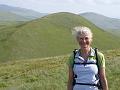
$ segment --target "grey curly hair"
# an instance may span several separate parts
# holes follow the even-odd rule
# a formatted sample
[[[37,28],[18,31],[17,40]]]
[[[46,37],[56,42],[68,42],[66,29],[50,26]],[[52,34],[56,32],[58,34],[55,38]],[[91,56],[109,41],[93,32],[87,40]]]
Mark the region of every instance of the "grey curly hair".
[[[84,26],[78,26],[73,28],[72,33],[75,37],[78,37],[83,34],[89,35],[90,38],[94,37],[93,36],[93,34],[89,28]]]

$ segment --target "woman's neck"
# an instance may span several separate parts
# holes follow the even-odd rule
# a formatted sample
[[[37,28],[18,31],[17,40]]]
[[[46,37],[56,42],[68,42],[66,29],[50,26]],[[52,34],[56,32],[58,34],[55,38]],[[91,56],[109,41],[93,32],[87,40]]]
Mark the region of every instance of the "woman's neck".
[[[81,49],[81,53],[80,51],[82,57],[86,60],[87,60],[90,52],[90,46],[89,48],[83,49]]]
[[[83,49],[81,47],[81,54],[88,54],[90,50],[90,47]]]

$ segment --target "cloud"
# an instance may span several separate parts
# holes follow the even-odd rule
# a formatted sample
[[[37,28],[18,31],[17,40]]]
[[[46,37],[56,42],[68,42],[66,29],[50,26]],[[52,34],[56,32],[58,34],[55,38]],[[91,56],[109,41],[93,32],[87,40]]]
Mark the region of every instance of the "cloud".
[[[112,5],[116,5],[120,4],[120,0],[95,0],[93,1],[97,4],[101,4]]]
[[[96,5],[94,4],[98,5],[102,5],[100,4],[107,5],[120,5],[120,0],[65,0],[62,2],[67,1],[70,3],[82,4],[91,5]]]

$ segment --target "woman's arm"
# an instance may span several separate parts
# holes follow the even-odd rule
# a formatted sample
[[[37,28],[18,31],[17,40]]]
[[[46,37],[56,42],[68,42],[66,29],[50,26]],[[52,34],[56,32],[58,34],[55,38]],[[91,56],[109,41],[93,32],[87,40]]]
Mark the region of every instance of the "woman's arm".
[[[103,88],[103,90],[108,90],[108,85],[105,72],[105,68],[103,67],[102,66],[99,70],[99,74],[101,83]]]
[[[68,81],[67,90],[73,90],[73,72],[72,67],[69,66],[69,71],[68,75],[69,73],[68,77]]]

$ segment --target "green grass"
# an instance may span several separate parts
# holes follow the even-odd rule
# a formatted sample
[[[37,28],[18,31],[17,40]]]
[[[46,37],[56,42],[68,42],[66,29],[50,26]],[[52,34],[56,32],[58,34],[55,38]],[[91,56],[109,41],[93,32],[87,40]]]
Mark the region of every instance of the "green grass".
[[[23,23],[19,25],[13,27],[9,27],[2,29],[0,29],[0,61],[19,60],[24,59],[28,59],[46,57],[62,55],[70,53],[73,49],[78,47],[71,33],[72,28],[75,26],[79,25],[83,25],[87,26],[91,28],[94,34],[93,47],[98,47],[101,49],[107,50],[109,49],[120,48],[120,39],[108,33],[97,27],[93,24],[88,21],[82,17],[78,15],[70,13],[55,13],[29,22]],[[114,42],[114,46],[113,44]]]
[[[106,31],[111,33],[112,34],[117,36],[120,37],[120,29],[116,30],[112,29],[106,29]]]
[[[66,90],[67,81],[67,77],[68,71],[67,62],[69,55],[63,55],[65,56],[60,56],[44,58],[32,59],[28,60],[10,61],[5,63],[1,63],[0,66],[0,90]],[[119,70],[120,66],[120,51],[114,50],[108,50],[110,51],[102,52],[105,54],[106,58],[106,72],[109,85],[109,90],[119,90],[120,88],[120,74]]]
[[[53,57],[44,59],[28,60],[23,60],[19,62],[17,61],[5,63],[0,65],[0,71],[3,71],[0,74],[0,89],[2,89],[9,90],[13,88],[15,90],[47,90],[62,90],[64,88],[65,90],[66,78],[66,66],[65,61],[66,63],[66,57],[62,56],[63,57]],[[5,67],[6,66],[8,67]]]

